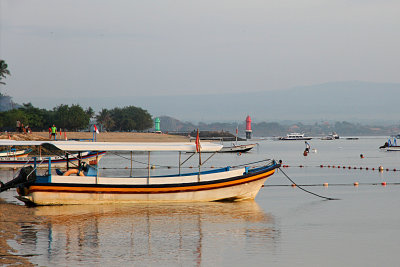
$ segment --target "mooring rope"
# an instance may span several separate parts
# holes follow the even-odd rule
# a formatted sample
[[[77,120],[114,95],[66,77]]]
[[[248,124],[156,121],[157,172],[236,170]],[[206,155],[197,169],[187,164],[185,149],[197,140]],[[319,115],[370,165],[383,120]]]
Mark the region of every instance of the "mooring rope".
[[[289,181],[291,181],[295,186],[304,191],[308,193],[324,199],[329,200],[339,200],[341,199],[335,198],[331,198],[323,196],[317,194],[307,190],[296,184],[284,171],[280,168],[279,169]]]

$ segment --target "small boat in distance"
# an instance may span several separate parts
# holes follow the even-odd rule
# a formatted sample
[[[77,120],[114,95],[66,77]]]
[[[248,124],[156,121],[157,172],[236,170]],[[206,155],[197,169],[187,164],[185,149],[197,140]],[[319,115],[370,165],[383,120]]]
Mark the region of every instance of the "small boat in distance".
[[[340,138],[338,134],[336,132],[332,132],[329,136],[333,137],[335,139],[339,139]]]
[[[383,146],[379,147],[381,150],[386,151],[400,151],[400,146],[397,145],[397,141],[396,137],[398,136],[393,136],[388,139],[388,140]]]
[[[118,151],[147,153],[147,176],[142,172],[137,176],[119,177],[113,175],[109,177],[100,176],[97,170],[97,166],[86,165],[79,163],[79,168],[70,169],[63,173],[59,170],[53,171],[49,162],[48,169],[40,174],[36,164],[22,168],[17,177],[6,183],[0,183],[0,192],[17,187],[18,199],[28,205],[51,205],[84,204],[174,202],[240,201],[241,200],[254,199],[268,177],[274,174],[276,168],[280,167],[279,163],[269,159],[256,162],[200,171],[204,164],[221,149],[222,145],[210,143],[160,143],[82,142],[58,141],[43,143],[44,147],[53,147],[62,151],[76,152],[83,151]],[[162,175],[152,175],[150,155],[152,151],[159,152],[178,152],[178,173],[171,175],[166,173]],[[181,166],[196,154],[198,155],[198,170],[187,173],[181,173]],[[182,152],[192,153],[187,159],[181,161]],[[213,153],[207,158],[202,160],[201,155],[204,152]],[[131,158],[131,171],[133,161]]]
[[[23,157],[27,157],[30,152],[32,152],[32,149],[18,150],[17,150],[14,148],[13,148],[9,150],[0,151],[0,158],[10,158]]]
[[[321,138],[321,140],[332,140],[339,139],[339,135],[335,132],[333,132],[327,136]]]
[[[284,140],[288,141],[293,140],[310,140],[313,138],[311,137],[306,137],[305,134],[295,133],[290,133],[289,135],[288,133],[286,137],[279,137],[278,140]]]
[[[232,144],[232,146],[226,146],[222,147],[222,149],[218,152],[221,153],[239,153],[247,152],[256,146],[258,144],[246,144],[240,145],[236,144]]]
[[[13,168],[20,168],[28,164],[32,164],[36,161],[37,165],[40,161],[42,164],[37,168],[47,168],[47,163],[48,165],[50,161],[52,167],[66,168],[67,163],[73,165],[80,161],[90,164],[93,164],[98,161],[103,157],[106,152],[102,151],[97,152],[89,151],[83,151],[83,152],[64,155],[54,156],[20,157],[0,157],[0,169]]]

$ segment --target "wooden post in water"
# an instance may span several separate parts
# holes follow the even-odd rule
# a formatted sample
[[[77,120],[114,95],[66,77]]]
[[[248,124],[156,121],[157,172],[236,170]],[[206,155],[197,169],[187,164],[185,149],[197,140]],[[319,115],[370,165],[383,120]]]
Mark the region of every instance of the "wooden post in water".
[[[149,184],[150,178],[150,150],[148,153],[148,171],[147,184]]]
[[[131,164],[130,173],[130,177],[132,177],[132,173],[133,163],[133,151],[131,151]]]
[[[179,151],[179,177],[181,174],[181,151]]]

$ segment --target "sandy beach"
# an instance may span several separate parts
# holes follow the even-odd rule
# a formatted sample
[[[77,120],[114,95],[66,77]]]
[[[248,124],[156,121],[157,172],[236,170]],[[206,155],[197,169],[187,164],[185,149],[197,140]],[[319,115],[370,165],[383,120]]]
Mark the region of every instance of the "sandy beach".
[[[183,136],[165,134],[149,133],[125,132],[102,132],[97,135],[96,140],[99,142],[107,142],[105,141],[114,142],[188,142],[190,138]],[[48,132],[33,132],[29,134],[6,133],[2,133],[0,137],[2,139],[6,139],[10,138],[14,140],[50,140]],[[63,132],[60,136],[59,131],[57,135],[57,140],[65,140],[65,136],[69,140],[73,139],[86,140],[93,140],[93,133],[89,132]]]

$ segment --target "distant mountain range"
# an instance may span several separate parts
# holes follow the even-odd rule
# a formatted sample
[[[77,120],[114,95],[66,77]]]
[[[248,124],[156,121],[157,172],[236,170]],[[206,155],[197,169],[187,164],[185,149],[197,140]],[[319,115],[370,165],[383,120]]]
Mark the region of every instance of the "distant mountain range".
[[[355,121],[368,123],[372,122],[395,123],[400,122],[400,83],[378,83],[355,81],[336,82],[307,86],[297,87],[285,90],[281,90],[232,94],[194,95],[187,95],[135,97],[120,97],[104,98],[97,96],[90,98],[59,98],[55,96],[51,98],[31,98],[32,104],[39,107],[50,108],[63,103],[78,103],[85,107],[90,106],[96,110],[103,108],[132,105],[141,107],[148,110],[154,116],[168,115],[182,121],[199,122],[241,122],[245,120],[246,116],[250,115],[254,122],[263,122],[286,121],[293,122],[300,121],[304,122],[317,121]]]

